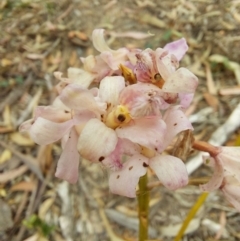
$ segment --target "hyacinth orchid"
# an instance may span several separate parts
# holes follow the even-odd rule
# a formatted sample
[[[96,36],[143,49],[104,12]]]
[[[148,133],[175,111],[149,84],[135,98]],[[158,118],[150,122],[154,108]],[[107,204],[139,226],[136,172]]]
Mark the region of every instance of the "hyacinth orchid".
[[[204,158],[206,164],[214,168],[214,173],[212,177],[207,184],[201,185],[200,188],[204,191],[212,191],[217,189],[221,190],[229,202],[240,212],[240,153],[240,147],[219,147],[216,155],[209,157]]]
[[[185,68],[178,68],[178,63],[188,49],[185,39],[178,40],[154,51],[150,49],[142,50],[137,49],[131,50],[124,48],[113,50],[108,47],[104,39],[104,29],[93,30],[92,38],[94,47],[101,53],[97,56],[91,56],[81,59],[84,65],[83,69],[69,68],[67,78],[63,78],[61,73],[57,72],[55,76],[61,81],[57,87],[58,96],[52,106],[36,108],[34,118],[21,124],[20,131],[28,131],[33,140],[40,145],[46,145],[61,139],[63,151],[57,166],[56,176],[72,183],[76,182],[78,178],[78,168],[80,156],[92,162],[99,162],[110,171],[109,185],[112,192],[123,196],[136,197],[135,191],[140,177],[146,174],[148,166],[154,171],[159,179],[167,188],[174,190],[187,184],[188,176],[184,163],[178,158],[164,153],[164,151],[173,140],[181,131],[194,129],[182,110],[190,104],[198,83],[197,77]]]

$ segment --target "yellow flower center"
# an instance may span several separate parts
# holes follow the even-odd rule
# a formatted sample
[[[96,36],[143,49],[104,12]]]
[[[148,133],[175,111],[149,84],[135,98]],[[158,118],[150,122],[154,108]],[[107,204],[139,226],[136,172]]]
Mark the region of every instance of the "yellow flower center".
[[[109,127],[113,129],[115,129],[121,125],[128,123],[131,119],[131,117],[127,107],[122,105],[119,105],[115,107],[107,116],[105,124]]]

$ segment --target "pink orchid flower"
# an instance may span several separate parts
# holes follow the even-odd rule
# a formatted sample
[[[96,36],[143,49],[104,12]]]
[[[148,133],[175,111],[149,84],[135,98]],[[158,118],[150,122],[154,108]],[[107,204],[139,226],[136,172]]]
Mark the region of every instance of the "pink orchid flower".
[[[212,157],[205,157],[205,163],[213,167],[214,167],[214,172],[212,177],[207,184],[201,185],[200,187],[202,191],[212,191],[218,189],[220,189],[228,200],[236,209],[240,211],[240,191],[239,193],[240,187],[240,147],[219,147],[219,152],[216,156]]]
[[[78,168],[80,156],[92,162],[99,162],[110,171],[109,185],[111,192],[129,197],[136,197],[135,190],[140,177],[144,175],[149,167],[154,171],[159,179],[167,188],[174,190],[187,184],[188,176],[184,163],[178,158],[162,153],[181,131],[193,128],[181,108],[188,105],[197,85],[197,79],[189,70],[182,68],[178,68],[178,62],[183,56],[187,49],[186,41],[182,39],[165,46],[164,50],[159,48],[155,51],[148,49],[143,51],[124,48],[113,50],[108,47],[104,38],[104,29],[93,30],[92,38],[94,47],[101,53],[97,56],[82,57],[83,69],[69,68],[67,78],[63,78],[61,73],[56,71],[55,75],[60,81],[57,89],[59,94],[52,106],[36,108],[34,118],[20,125],[20,131],[28,131],[32,139],[40,145],[44,145],[61,140],[63,151],[58,163],[55,175],[72,183],[76,182],[78,178]],[[133,78],[133,82],[126,80],[123,70],[125,66],[129,68]],[[176,105],[178,98],[181,105]],[[146,155],[146,151],[151,153],[151,156]],[[131,72],[134,69],[136,76]]]
[[[172,100],[171,103],[179,97],[181,105],[185,108],[187,108],[191,102],[193,98],[194,93],[198,85],[198,78],[192,73],[187,69],[182,67],[178,68],[179,64],[179,60],[183,57],[188,48],[186,41],[183,37],[182,39],[176,41],[168,44],[163,48],[159,48],[154,51],[150,49],[147,49],[137,53],[136,55],[137,59],[136,64],[134,71],[136,75],[137,80],[141,82],[152,83],[161,88],[167,95]]]

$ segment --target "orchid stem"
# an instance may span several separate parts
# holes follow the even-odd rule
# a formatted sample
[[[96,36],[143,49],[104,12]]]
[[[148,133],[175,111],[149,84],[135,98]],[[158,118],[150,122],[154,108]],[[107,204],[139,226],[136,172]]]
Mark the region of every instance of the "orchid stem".
[[[178,233],[174,240],[175,241],[180,241],[183,235],[189,224],[205,201],[208,195],[208,193],[202,193],[199,197],[195,204],[194,205],[189,212],[181,227],[181,228]]]
[[[140,178],[139,183],[138,202],[138,208],[139,226],[139,241],[144,241],[148,239],[148,223],[149,205],[149,191],[147,186],[148,182],[148,178],[147,173],[145,175]]]

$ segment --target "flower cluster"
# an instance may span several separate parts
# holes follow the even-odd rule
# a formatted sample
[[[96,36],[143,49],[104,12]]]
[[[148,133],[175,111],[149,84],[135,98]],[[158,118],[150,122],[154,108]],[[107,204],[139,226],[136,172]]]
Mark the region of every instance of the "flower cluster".
[[[191,102],[198,83],[197,77],[185,68],[179,68],[179,63],[188,48],[184,38],[168,44],[163,48],[141,50],[122,48],[115,50],[110,49],[107,45],[104,38],[104,29],[95,29],[92,35],[93,45],[101,54],[82,58],[83,68],[68,68],[68,78],[63,78],[61,73],[56,72],[55,77],[60,80],[57,86],[58,95],[51,106],[38,106],[35,110],[33,119],[24,122],[20,127],[20,131],[27,131],[35,142],[41,145],[46,145],[60,140],[63,150],[57,165],[56,176],[72,183],[76,182],[78,178],[78,167],[82,157],[92,162],[100,163],[110,171],[109,184],[111,192],[129,197],[135,197],[137,185],[140,177],[146,174],[148,166],[152,169],[164,186],[172,190],[182,187],[188,183],[188,175],[184,163],[179,158],[163,153],[177,134],[185,130],[193,130],[192,126],[184,112]]]

